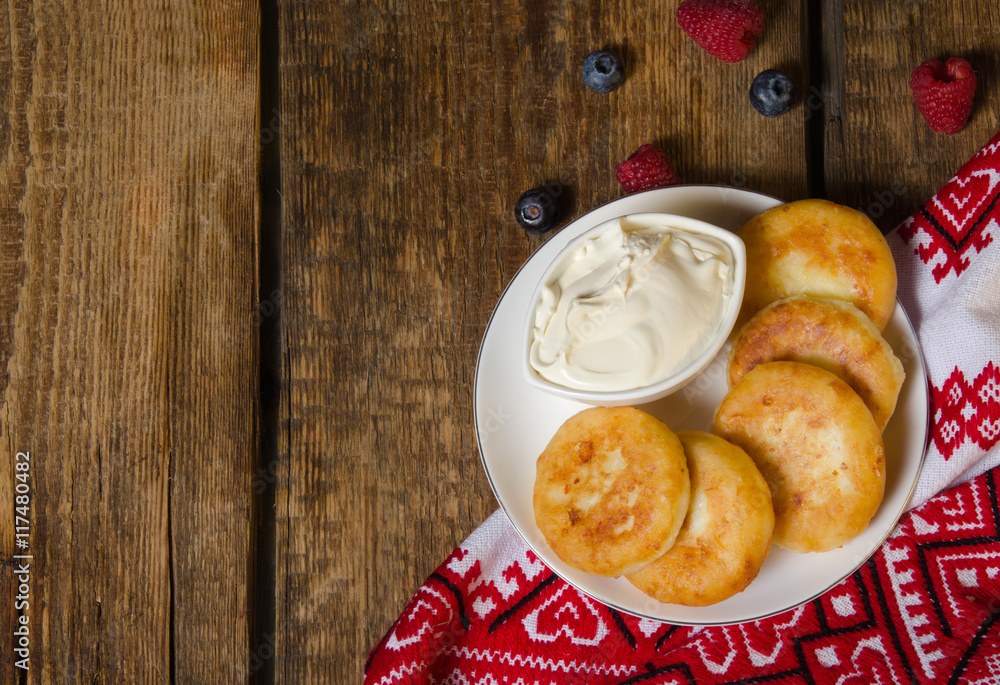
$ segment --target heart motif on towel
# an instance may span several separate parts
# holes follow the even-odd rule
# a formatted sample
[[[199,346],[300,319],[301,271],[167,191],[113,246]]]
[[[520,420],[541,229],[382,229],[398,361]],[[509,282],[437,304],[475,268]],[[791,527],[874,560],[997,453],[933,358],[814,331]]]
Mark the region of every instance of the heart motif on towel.
[[[543,603],[528,614],[523,620],[523,624],[530,638],[535,641],[554,642],[561,636],[569,639],[572,644],[580,646],[596,646],[610,633],[609,629],[594,602],[567,585],[563,585],[558,591],[548,597]]]
[[[995,229],[1000,197],[1000,174],[994,168],[984,168],[956,176],[943,187],[935,198],[897,229],[900,237],[908,244],[916,240],[914,251],[925,264],[932,265],[932,274],[936,283],[941,283],[948,274],[961,275],[970,265],[969,251],[972,247],[979,252],[993,241],[991,230]]]

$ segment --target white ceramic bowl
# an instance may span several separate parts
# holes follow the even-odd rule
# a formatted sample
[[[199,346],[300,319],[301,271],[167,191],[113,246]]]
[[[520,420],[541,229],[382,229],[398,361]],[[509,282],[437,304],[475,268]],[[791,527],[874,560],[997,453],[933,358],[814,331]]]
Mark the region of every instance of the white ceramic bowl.
[[[677,215],[660,213],[643,213],[622,216],[593,226],[568,243],[555,257],[536,286],[526,317],[523,338],[523,372],[528,384],[557,396],[599,406],[628,406],[650,402],[666,396],[682,388],[704,370],[712,362],[727,340],[733,328],[743,300],[746,274],[746,256],[744,243],[735,233],[703,221]],[[665,226],[683,232],[715,238],[730,250],[732,259],[732,295],[724,312],[722,324],[695,359],[669,376],[632,389],[612,391],[598,391],[569,388],[547,380],[531,366],[530,357],[535,319],[535,310],[543,289],[553,273],[583,243],[602,233],[613,223],[620,220],[628,224],[628,229]],[[588,221],[589,215],[585,215],[573,223]]]

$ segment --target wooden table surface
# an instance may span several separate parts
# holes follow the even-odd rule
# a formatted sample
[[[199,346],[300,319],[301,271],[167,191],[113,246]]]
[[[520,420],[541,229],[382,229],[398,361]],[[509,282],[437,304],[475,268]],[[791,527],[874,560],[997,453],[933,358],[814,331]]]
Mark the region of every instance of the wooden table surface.
[[[621,195],[612,167],[645,141],[663,145],[684,182],[734,185],[789,200],[819,195],[866,210],[885,231],[912,212],[1000,127],[1000,9],[993,0],[761,1],[769,14],[765,31],[744,63],[723,65],[683,36],[672,15],[677,2],[539,2],[384,0],[344,3],[291,0],[199,2],[5,0],[0,17],[0,597],[0,682],[359,682],[365,657],[429,572],[497,507],[479,462],[473,430],[472,386],[477,349],[492,308],[510,277],[543,240],[526,235],[512,220],[513,202],[529,186],[553,184],[568,219]],[[953,138],[930,132],[908,95],[908,72],[925,58],[965,55],[980,79],[971,122]],[[775,67],[791,73],[802,95],[791,113],[767,120],[750,109],[746,93],[754,74]],[[586,53],[604,46],[623,53],[629,77],[619,90],[602,96],[583,87],[579,68]],[[18,483],[30,484],[29,536],[15,528]],[[30,671],[17,670],[14,632],[26,622]],[[15,601],[26,578],[28,604]]]

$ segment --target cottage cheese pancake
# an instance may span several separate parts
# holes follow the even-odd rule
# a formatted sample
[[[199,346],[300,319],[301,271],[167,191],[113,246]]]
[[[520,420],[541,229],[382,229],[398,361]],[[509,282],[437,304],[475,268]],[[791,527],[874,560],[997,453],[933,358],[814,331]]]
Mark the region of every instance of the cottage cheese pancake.
[[[614,576],[630,573],[658,558],[673,544],[688,509],[690,483],[685,454],[678,437],[661,422],[645,412],[631,407],[611,408],[597,407],[576,414],[561,426],[537,461],[533,500],[536,523],[555,554],[571,566],[595,575]]]
[[[774,514],[767,484],[752,460],[742,449],[715,435],[696,431],[678,432],[687,456],[691,481],[691,501],[686,519],[673,546],[660,558],[626,578],[638,589],[662,602],[693,606],[705,606],[722,601],[744,590],[757,575],[769,551],[774,523]]]
[[[797,552],[821,552],[839,547],[863,532],[882,501],[885,482],[885,459],[881,432],[863,401],[842,379],[819,367],[790,361],[760,363],[730,390],[717,409],[712,431],[744,449],[756,464],[770,488],[775,516],[774,543]]]
[[[880,331],[884,330],[894,309],[897,283],[895,264],[887,242],[879,230],[866,215],[853,209],[824,200],[803,200],[774,207],[753,218],[738,231],[746,246],[748,273],[745,295],[737,326],[743,324],[755,313],[772,301],[795,295],[807,295],[845,300],[854,304],[869,317]]]

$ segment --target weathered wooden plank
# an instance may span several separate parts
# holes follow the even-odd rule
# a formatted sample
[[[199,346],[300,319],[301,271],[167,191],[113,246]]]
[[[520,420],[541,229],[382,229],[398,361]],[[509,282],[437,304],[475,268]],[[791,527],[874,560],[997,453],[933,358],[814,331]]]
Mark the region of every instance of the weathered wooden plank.
[[[842,0],[843,11],[834,13],[843,23],[831,29],[843,33],[843,92],[836,88],[825,93],[839,114],[831,120],[829,143],[831,151],[826,162],[827,193],[829,198],[867,211],[883,230],[889,230],[919,207],[1000,128],[1000,91],[996,88],[1000,64],[1000,6],[989,0],[971,0],[959,3],[942,0],[908,0],[878,5],[857,0]],[[974,109],[967,126],[955,136],[935,133],[927,126],[914,105],[909,86],[910,71],[928,58],[945,59],[958,56],[966,58],[977,72],[978,86]]]
[[[620,195],[612,167],[648,140],[664,145],[685,182],[736,184],[791,199],[806,196],[806,127],[810,112],[804,105],[773,121],[756,115],[746,99],[751,79],[764,68],[785,68],[801,82],[806,77],[804,21],[796,3],[779,3],[758,49],[742,64],[728,66],[703,53],[675,25],[672,3],[593,3],[417,2],[329,3],[289,0],[280,2],[285,300],[285,378],[277,487],[277,682],[345,682],[359,677],[366,652],[390,625],[420,581],[496,507],[479,465],[472,427],[471,394],[476,351],[490,311],[507,281],[540,241],[527,237],[512,221],[513,202],[528,186],[553,183],[569,218]],[[626,85],[608,96],[584,88],[579,67],[590,50],[611,46],[624,53],[629,74]]]
[[[31,638],[30,682],[201,682],[209,676],[229,683],[249,676],[248,588],[253,550],[250,478],[256,447],[256,335],[251,318],[256,297],[258,11],[255,2],[200,3],[9,1],[0,13],[0,156],[0,343],[2,555],[0,627],[9,646],[13,621],[27,615]],[[15,613],[9,560],[17,551],[11,526],[13,466],[18,451],[31,452],[30,607]],[[13,683],[13,661],[4,647],[0,681]]]

